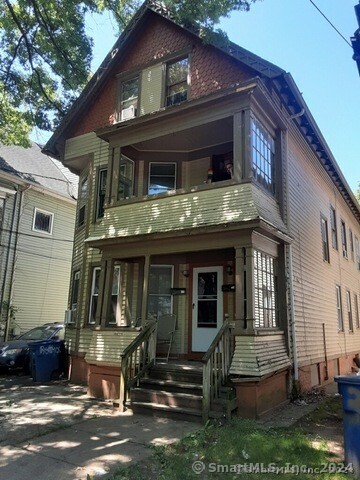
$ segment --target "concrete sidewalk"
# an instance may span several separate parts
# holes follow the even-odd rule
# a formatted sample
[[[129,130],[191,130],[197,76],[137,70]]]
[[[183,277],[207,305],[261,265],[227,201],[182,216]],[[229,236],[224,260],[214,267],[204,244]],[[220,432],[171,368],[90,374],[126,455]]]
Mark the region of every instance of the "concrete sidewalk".
[[[185,435],[198,429],[199,425],[183,421],[154,418],[148,416],[128,413],[120,414],[108,404],[90,399],[83,387],[60,381],[42,385],[35,384],[30,377],[0,376],[0,478],[8,480],[22,480],[26,478],[40,480],[70,480],[81,479],[86,480],[88,475],[92,478],[100,478],[116,467],[140,461],[152,454],[151,446],[167,444],[179,440]]]

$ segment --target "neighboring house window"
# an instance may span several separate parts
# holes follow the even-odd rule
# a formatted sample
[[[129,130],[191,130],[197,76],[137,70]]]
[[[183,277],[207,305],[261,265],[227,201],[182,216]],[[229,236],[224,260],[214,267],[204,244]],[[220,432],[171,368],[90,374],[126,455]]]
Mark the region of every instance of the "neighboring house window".
[[[353,332],[353,321],[352,314],[351,299],[350,290],[349,292],[347,289],[346,294],[347,311],[348,317],[349,331],[352,332]]]
[[[88,323],[91,324],[95,324],[95,318],[98,301],[99,291],[99,283],[100,279],[101,267],[94,267],[92,271],[92,278],[90,298],[89,315]]]
[[[176,189],[176,163],[150,163],[149,172],[149,179],[148,194],[151,195],[169,192],[170,191]]]
[[[71,310],[77,310],[78,302],[79,291],[80,279],[80,271],[75,271],[73,274],[72,288],[71,295]]]
[[[274,166],[275,144],[274,140],[268,131],[261,125],[259,121],[252,117],[251,122],[251,136],[252,142],[251,146],[252,156],[252,173],[254,179],[272,193],[275,193],[274,184]]]
[[[354,242],[353,233],[351,229],[349,229],[349,236],[350,246],[351,258],[354,262]]]
[[[356,264],[357,268],[360,272],[360,244],[358,239],[356,235],[355,237],[355,246]]]
[[[167,63],[166,68],[166,106],[178,104],[187,100],[188,96],[188,58],[183,58],[183,59],[172,62]]]
[[[100,169],[98,173],[98,190],[97,197],[96,218],[98,219],[103,217],[104,215],[104,209],[106,192],[107,176],[107,170],[105,167],[104,169]]]
[[[139,87],[139,77],[136,77],[121,83],[120,92],[120,117],[121,121],[125,121],[129,119],[133,118],[137,116],[138,109]]]
[[[343,221],[341,221],[341,233],[342,249],[342,253],[344,258],[348,258],[347,247],[346,229],[345,222]]]
[[[357,294],[354,294],[354,298],[355,314],[356,327],[359,328],[360,328],[360,324],[359,311],[358,297]]]
[[[43,233],[52,234],[53,222],[54,214],[46,211],[35,208],[34,214],[33,225],[33,230],[39,232]]]
[[[329,251],[328,232],[328,228],[327,221],[322,215],[321,220],[321,229],[322,243],[323,259],[324,261],[329,263],[330,261]]]
[[[133,195],[134,173],[134,162],[126,156],[122,155],[120,157],[119,177],[118,192],[118,200],[129,198]]]
[[[80,181],[80,186],[78,202],[78,220],[77,224],[79,228],[85,224],[86,204],[87,200],[88,184],[88,178],[87,176]]]
[[[272,257],[262,252],[255,250],[254,253],[254,285],[255,307],[255,326],[259,328],[273,328],[277,326],[276,303],[276,281],[274,268],[275,266],[275,259]]]
[[[149,278],[148,310],[148,315],[151,317],[159,317],[160,315],[172,313],[172,299],[171,290],[173,278],[173,266],[165,266],[153,265],[150,267]]]
[[[336,210],[331,205],[330,212],[330,224],[331,230],[332,246],[333,248],[338,249],[338,244],[337,227]]]
[[[2,227],[4,215],[4,210],[5,200],[4,198],[0,198],[0,230]]]
[[[121,308],[119,296],[120,290],[120,265],[114,266],[113,277],[112,287],[111,294],[111,304],[110,317],[108,323],[109,325],[120,324],[121,316]]]
[[[336,292],[337,308],[338,328],[339,331],[343,331],[343,324],[342,307],[341,288],[339,285],[336,285]]]

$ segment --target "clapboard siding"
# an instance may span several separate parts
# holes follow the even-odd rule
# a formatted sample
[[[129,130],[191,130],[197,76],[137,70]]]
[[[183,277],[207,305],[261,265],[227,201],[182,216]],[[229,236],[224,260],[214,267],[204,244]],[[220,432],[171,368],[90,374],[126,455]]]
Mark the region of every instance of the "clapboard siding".
[[[348,233],[349,226],[355,235],[360,236],[360,226],[334,184],[308,146],[298,136],[295,132],[291,131],[288,140],[289,205],[290,209],[289,225],[290,233],[294,239],[292,247],[293,258],[294,290],[297,347],[300,365],[310,364],[325,359],[325,342],[328,357],[333,358],[360,350],[360,330],[355,328],[353,334],[349,334],[345,314],[345,290],[350,289],[353,303],[353,293],[360,294],[360,274],[356,269],[355,263],[351,259],[349,246],[349,260],[343,259],[341,251],[340,218],[344,219]],[[320,215],[325,216],[328,221],[330,264],[323,261],[320,222]],[[338,283],[342,289],[343,309],[345,332],[338,333],[335,287]],[[330,205],[336,208],[339,250],[332,248],[330,225]]]
[[[121,355],[125,348],[139,335],[139,331],[128,329],[130,330],[112,331],[93,331],[90,343],[88,347],[85,359],[87,363],[107,365],[115,365],[120,366],[121,360]]]
[[[75,205],[59,200],[31,189],[24,192],[15,262],[12,303],[19,309],[16,315],[16,324],[24,331],[47,322],[62,322],[67,304],[73,244],[73,236],[75,216]],[[32,228],[35,208],[41,209],[54,214],[52,235],[35,232]]]

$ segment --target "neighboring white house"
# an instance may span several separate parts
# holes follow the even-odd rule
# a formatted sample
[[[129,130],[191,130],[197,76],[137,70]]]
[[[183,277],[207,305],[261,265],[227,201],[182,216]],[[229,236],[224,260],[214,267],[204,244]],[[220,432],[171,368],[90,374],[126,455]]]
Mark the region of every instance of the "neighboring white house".
[[[0,146],[0,335],[0,339],[9,338],[36,326],[49,322],[62,322],[67,303],[72,255],[78,178],[56,160],[42,153],[40,147],[35,143],[29,148]]]

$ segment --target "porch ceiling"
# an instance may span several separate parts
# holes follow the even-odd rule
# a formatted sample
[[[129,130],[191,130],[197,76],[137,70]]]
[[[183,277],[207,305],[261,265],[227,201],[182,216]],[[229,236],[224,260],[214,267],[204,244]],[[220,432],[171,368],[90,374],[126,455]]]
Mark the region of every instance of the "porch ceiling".
[[[131,146],[139,151],[148,151],[191,152],[212,146],[219,145],[233,141],[233,117],[228,117],[222,119],[179,131],[177,131],[175,125],[172,133],[136,143]]]

